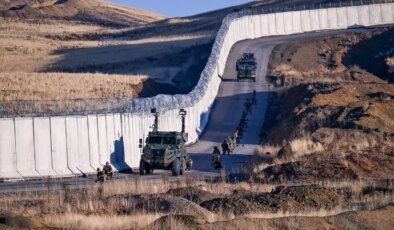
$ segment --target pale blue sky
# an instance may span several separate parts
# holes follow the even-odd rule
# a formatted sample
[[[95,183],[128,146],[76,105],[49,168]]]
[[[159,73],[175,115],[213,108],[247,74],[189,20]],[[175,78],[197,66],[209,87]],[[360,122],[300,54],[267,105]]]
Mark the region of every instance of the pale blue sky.
[[[166,16],[173,17],[177,17],[194,15],[196,14],[214,10],[245,3],[252,1],[250,0],[108,0],[108,1],[120,4],[142,9],[162,14]]]

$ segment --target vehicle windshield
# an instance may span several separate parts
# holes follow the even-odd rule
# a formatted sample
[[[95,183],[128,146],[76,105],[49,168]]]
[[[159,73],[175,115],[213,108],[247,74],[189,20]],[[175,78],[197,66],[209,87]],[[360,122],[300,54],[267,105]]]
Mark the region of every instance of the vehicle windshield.
[[[151,136],[150,138],[149,136],[148,143],[151,144],[165,144],[172,145],[176,144],[176,139],[175,137],[157,136]]]
[[[163,144],[168,144],[172,145],[176,144],[176,139],[173,137],[164,137],[163,140]]]
[[[160,136],[151,136],[150,138],[149,136],[148,143],[151,144],[160,144],[162,143],[162,139],[164,139]]]

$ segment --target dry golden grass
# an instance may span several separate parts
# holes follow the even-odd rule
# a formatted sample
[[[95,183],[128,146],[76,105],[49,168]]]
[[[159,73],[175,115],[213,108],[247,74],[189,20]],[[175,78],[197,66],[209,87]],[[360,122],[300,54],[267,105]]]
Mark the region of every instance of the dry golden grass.
[[[348,84],[344,85],[340,89],[328,94],[319,94],[315,96],[312,100],[312,106],[323,106],[327,105],[338,106],[348,106],[349,104],[356,103],[360,101],[359,96],[368,93],[370,94],[375,93],[384,92],[382,93],[393,94],[394,92],[394,85],[390,84],[377,84],[373,83],[369,84],[360,84],[357,83],[353,84]]]
[[[0,75],[0,101],[21,100],[59,100],[90,99],[113,98],[129,99],[137,97],[142,88],[142,82],[146,80],[146,76],[107,75],[105,74],[78,74],[56,73],[33,73],[11,72],[2,72]]]
[[[64,213],[66,214],[54,215],[48,215],[44,217],[44,222],[46,226],[54,228],[69,229],[130,229],[141,229],[147,226],[156,220],[163,216],[163,214],[155,214],[145,213],[129,215],[86,215],[71,213]]]
[[[298,138],[300,139],[295,139],[289,142],[291,148],[294,153],[294,158],[298,158],[312,153],[320,152],[324,151],[324,148],[322,144],[317,142],[315,142],[308,138]]]
[[[164,213],[159,210],[135,210],[130,213],[120,213],[118,207],[127,206],[127,202],[134,202],[127,197],[139,194],[162,194],[168,192],[171,188],[193,187],[197,186],[202,190],[225,197],[237,191],[262,192],[271,192],[276,186],[251,183],[238,183],[234,184],[222,183],[208,183],[187,177],[177,182],[171,182],[164,176],[162,180],[148,181],[142,181],[139,177],[126,181],[114,181],[80,190],[70,190],[65,186],[59,191],[53,191],[49,180],[48,183],[48,190],[43,192],[29,192],[14,194],[0,195],[0,212],[11,213],[35,219],[39,226],[46,227],[68,229],[139,229],[144,228],[165,215],[182,215],[182,212],[176,213]],[[356,182],[345,182],[319,183],[324,186],[334,188],[343,188],[351,186],[356,203],[366,204],[362,206],[372,209],[383,206],[391,202],[393,198],[391,194],[379,194],[372,196],[356,198],[366,186],[375,186],[375,184],[364,181]],[[277,218],[294,216],[301,217],[318,217],[332,215],[350,210],[359,210],[358,205],[338,207],[330,210],[318,209],[305,212],[291,212],[281,211],[274,213],[249,213],[245,217],[256,218]],[[221,223],[231,221],[235,216],[219,213],[215,214],[211,213],[211,217],[201,223]],[[179,226],[176,221],[167,226],[160,226],[164,228]],[[302,185],[293,183],[288,185]],[[200,215],[195,218],[202,218]]]

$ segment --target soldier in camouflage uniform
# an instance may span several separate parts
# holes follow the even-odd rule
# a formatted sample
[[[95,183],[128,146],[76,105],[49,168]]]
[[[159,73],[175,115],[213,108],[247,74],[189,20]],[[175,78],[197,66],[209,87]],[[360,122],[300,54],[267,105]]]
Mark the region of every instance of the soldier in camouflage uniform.
[[[227,136],[226,140],[227,146],[228,144],[229,154],[233,152],[235,148],[235,145],[233,141],[230,136]]]
[[[215,146],[214,148],[212,160],[211,165],[214,169],[221,169],[222,167],[220,155],[220,151],[219,151],[218,147]]]
[[[107,180],[111,180],[113,175],[113,171],[112,166],[108,163],[110,162],[106,162],[105,166],[103,168],[104,174],[105,172],[106,178]]]
[[[105,179],[105,175],[103,171],[99,168],[97,168],[97,178],[95,182],[98,183],[98,182],[100,183],[104,183]]]
[[[229,144],[228,145],[226,138],[221,145],[222,149],[223,156],[224,155],[225,155],[227,151],[228,155],[230,153]]]

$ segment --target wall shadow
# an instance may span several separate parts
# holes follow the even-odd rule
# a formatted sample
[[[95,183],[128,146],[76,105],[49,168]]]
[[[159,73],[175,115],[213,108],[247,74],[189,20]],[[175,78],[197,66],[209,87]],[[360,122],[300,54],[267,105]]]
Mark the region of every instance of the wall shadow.
[[[132,172],[132,168],[125,162],[125,160],[124,143],[123,136],[116,140],[115,139],[114,146],[114,151],[110,156],[110,162],[114,167],[117,171],[122,172]]]
[[[146,75],[152,78],[143,83],[141,97],[151,97],[160,94],[184,94],[188,93],[194,88],[197,83],[210,55],[213,41],[205,38],[196,38],[178,41],[151,42],[142,44],[121,44],[122,41],[118,44],[109,45],[94,47],[72,48],[55,50],[51,55],[61,56],[61,59],[41,69],[41,72],[89,73],[121,74],[122,75]],[[160,78],[160,82],[152,80]]]

